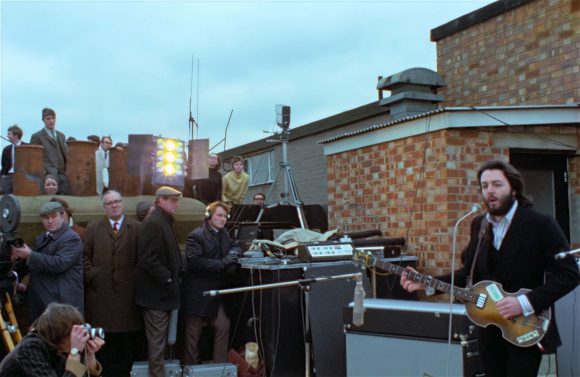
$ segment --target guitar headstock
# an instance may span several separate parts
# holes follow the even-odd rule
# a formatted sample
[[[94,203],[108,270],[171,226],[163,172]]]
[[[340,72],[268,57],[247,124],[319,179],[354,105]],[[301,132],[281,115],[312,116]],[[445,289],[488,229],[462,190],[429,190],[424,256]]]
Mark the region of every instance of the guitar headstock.
[[[376,257],[370,251],[366,250],[354,249],[353,256],[353,261],[356,266],[362,265],[366,267],[370,267],[374,266],[376,261]]]

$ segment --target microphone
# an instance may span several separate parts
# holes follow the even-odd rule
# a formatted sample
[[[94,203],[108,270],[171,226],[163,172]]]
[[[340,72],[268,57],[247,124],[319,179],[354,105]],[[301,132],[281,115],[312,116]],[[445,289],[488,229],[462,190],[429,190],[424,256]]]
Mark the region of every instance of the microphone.
[[[362,326],[364,323],[364,301],[365,293],[364,288],[362,282],[362,273],[355,274],[356,284],[354,292],[353,318],[352,321],[354,326]]]
[[[570,255],[571,256],[575,254],[580,253],[580,248],[578,249],[577,249],[569,251],[557,253],[554,257],[556,260],[563,259],[568,256]]]
[[[481,205],[476,203],[477,204],[475,204],[471,207],[470,214],[473,213],[479,212],[481,209],[482,208]]]
[[[478,212],[481,208],[480,204],[474,203],[469,212],[458,219],[454,227],[452,235],[452,243],[451,270],[450,295],[449,306],[448,337],[448,343],[447,366],[447,373],[449,376],[449,363],[451,352],[452,319],[453,317],[452,307],[454,299],[455,269],[456,243],[458,227],[461,222],[473,214]]]

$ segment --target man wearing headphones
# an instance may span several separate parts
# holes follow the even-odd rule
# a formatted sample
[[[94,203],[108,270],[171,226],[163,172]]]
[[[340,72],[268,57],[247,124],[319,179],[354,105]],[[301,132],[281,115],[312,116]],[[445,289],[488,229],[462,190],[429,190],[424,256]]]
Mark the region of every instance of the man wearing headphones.
[[[198,345],[204,321],[208,322],[214,329],[213,363],[227,363],[228,342],[230,322],[225,313],[220,297],[203,297],[203,291],[220,289],[225,281],[225,274],[230,270],[235,269],[235,264],[241,252],[239,248],[234,245],[225,227],[228,217],[229,210],[226,204],[221,202],[212,202],[206,209],[205,215],[206,219],[202,225],[193,231],[187,236],[185,253],[186,259],[186,268],[182,281],[182,308],[185,313],[186,328],[184,364],[196,364],[200,363]]]

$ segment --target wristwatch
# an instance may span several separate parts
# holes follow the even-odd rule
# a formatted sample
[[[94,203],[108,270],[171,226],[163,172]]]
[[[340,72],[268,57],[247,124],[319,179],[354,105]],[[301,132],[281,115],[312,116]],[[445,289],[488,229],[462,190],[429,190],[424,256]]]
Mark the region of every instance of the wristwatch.
[[[75,348],[77,347],[72,347],[70,350],[69,354],[73,356],[79,355],[79,349]]]

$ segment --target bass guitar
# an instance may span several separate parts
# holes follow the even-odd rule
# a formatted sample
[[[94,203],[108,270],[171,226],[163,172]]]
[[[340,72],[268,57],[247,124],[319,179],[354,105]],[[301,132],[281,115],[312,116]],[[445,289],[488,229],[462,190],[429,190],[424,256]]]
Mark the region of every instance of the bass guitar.
[[[444,282],[397,265],[379,260],[369,252],[357,251],[354,255],[355,262],[360,262],[370,267],[376,267],[398,275],[406,272],[408,279],[416,283],[420,283],[439,291],[449,294],[453,292],[454,297],[465,304],[467,315],[472,322],[481,327],[486,327],[490,325],[494,325],[501,329],[503,338],[515,346],[528,347],[537,344],[544,336],[550,323],[552,314],[549,308],[540,313],[527,316],[521,315],[507,319],[501,316],[496,305],[498,301],[506,297],[516,297],[531,291],[527,289],[522,289],[514,293],[505,292],[499,283],[487,280],[481,281],[469,288],[459,288]]]

